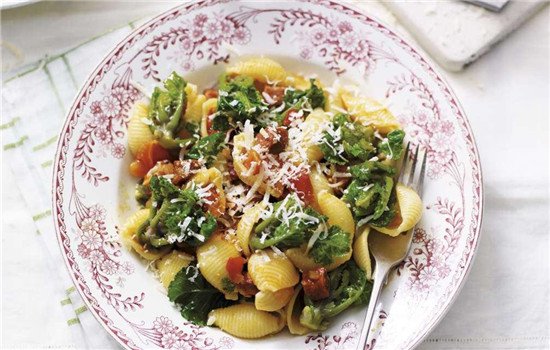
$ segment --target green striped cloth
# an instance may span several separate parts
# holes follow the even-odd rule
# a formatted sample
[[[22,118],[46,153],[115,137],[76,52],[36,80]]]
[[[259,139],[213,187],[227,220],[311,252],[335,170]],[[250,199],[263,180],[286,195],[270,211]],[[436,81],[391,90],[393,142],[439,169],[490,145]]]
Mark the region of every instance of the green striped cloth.
[[[36,63],[31,68],[4,81],[2,93],[3,111],[0,124],[4,162],[10,166],[27,206],[29,215],[35,223],[37,236],[49,257],[46,270],[51,272],[50,280],[58,281],[58,293],[54,296],[40,296],[43,300],[63,309],[67,324],[73,330],[75,346],[79,348],[102,349],[118,348],[115,342],[88,311],[67,273],[56,239],[51,210],[51,188],[52,168],[59,132],[74,98],[88,76],[107,52],[134,29],[133,23],[124,27],[90,40],[60,55],[48,58]]]

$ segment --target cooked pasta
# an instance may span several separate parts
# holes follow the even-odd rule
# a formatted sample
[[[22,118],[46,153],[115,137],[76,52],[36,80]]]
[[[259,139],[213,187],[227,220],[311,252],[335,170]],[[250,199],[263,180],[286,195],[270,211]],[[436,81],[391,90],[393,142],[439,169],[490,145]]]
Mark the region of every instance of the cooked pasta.
[[[208,324],[217,326],[228,333],[237,337],[248,339],[259,338],[280,332],[285,327],[285,319],[279,314],[274,314],[269,312],[257,310],[253,304],[244,303],[234,305],[224,308],[212,310],[209,315]]]
[[[365,271],[367,279],[372,280],[372,274],[371,259],[368,246],[368,236],[370,232],[370,227],[366,226],[359,235],[357,235],[353,244],[353,257],[358,266],[364,271]]]
[[[139,180],[136,190],[136,199],[142,208],[129,218],[120,233],[122,242],[144,259],[155,264],[158,279],[166,289],[168,299],[177,305],[182,317],[195,324],[215,326],[234,336],[249,339],[273,335],[287,326],[291,334],[301,335],[326,329],[332,317],[355,305],[366,305],[371,288],[372,269],[368,243],[370,229],[394,236],[415,227],[422,214],[422,202],[413,190],[395,181],[402,158],[405,134],[394,116],[384,105],[359,93],[357,88],[325,85],[322,79],[312,79],[290,71],[270,58],[251,58],[228,66],[215,87],[202,88],[187,81],[174,71],[161,86],[155,87],[148,104],[135,104],[128,127],[128,145],[133,158],[128,171]]]
[[[148,114],[148,106],[141,102],[137,102],[133,109],[132,115],[128,124],[128,143],[129,149],[132,155],[136,156],[142,146],[146,144],[154,139],[153,135],[148,125],[145,124],[143,120]]]
[[[249,258],[248,265],[250,276],[257,287],[260,291],[264,291],[275,292],[282,289],[291,287],[295,285],[299,282],[299,276],[294,266],[284,254],[278,254],[268,248],[267,250],[252,254]]]
[[[281,289],[275,292],[263,291],[258,292],[255,296],[255,305],[256,309],[266,311],[276,311],[281,309],[285,307],[291,298],[294,293],[294,289],[291,287],[287,288]]]
[[[159,278],[164,287],[168,288],[169,285],[173,280],[178,272],[183,268],[188,266],[194,259],[194,257],[180,251],[174,250],[172,252],[157,260],[156,260],[155,264],[157,269]]]
[[[229,278],[228,272],[226,268],[227,262],[230,258],[240,257],[240,253],[233,243],[225,240],[223,236],[215,233],[211,238],[197,249],[197,259],[200,272],[209,283],[224,294],[226,299],[236,300],[238,296],[236,291],[227,286]]]

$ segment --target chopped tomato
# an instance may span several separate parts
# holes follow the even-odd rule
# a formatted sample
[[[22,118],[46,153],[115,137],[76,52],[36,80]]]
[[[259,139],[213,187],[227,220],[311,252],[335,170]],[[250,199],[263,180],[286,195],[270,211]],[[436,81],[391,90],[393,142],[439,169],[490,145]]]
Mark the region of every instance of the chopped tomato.
[[[170,158],[169,152],[165,149],[156,141],[151,141],[143,146],[138,152],[135,158],[140,161],[143,167],[147,168],[147,172],[159,161],[166,160]]]
[[[149,170],[140,160],[134,160],[130,165],[130,166],[129,170],[131,175],[136,177],[141,178],[145,177]]]
[[[204,94],[207,99],[213,98],[217,98],[218,96],[218,91],[215,89],[209,88],[204,90]]]
[[[254,85],[257,90],[261,92],[262,91],[263,91],[266,84],[267,83],[262,82],[258,80],[254,80]]]
[[[329,280],[327,272],[325,268],[322,267],[317,269],[304,272],[302,276],[302,279],[301,283],[304,290],[304,294],[313,300],[320,300],[329,297]]]
[[[240,257],[233,257],[228,259],[226,264],[226,268],[230,281],[236,284],[243,282],[244,278],[242,270],[246,261],[243,257],[239,256]]]
[[[254,166],[254,170],[251,173],[251,175],[256,175],[259,173],[260,169],[260,165],[261,159],[258,153],[254,150],[248,150],[246,153],[246,157],[243,162],[243,165],[248,169],[249,169]]]
[[[401,216],[399,211],[397,211],[394,217],[391,222],[387,225],[387,228],[391,229],[399,227],[403,220],[402,216]]]
[[[222,216],[224,213],[224,204],[222,204],[221,198],[217,190],[213,189],[214,190],[210,190],[208,195],[206,196],[205,200],[207,203],[205,206],[208,212],[210,212],[213,216],[218,217]]]
[[[295,177],[291,178],[290,180],[292,188],[295,190],[298,196],[306,205],[310,205],[315,202],[314,190],[313,189],[309,175],[309,172],[304,170]]]

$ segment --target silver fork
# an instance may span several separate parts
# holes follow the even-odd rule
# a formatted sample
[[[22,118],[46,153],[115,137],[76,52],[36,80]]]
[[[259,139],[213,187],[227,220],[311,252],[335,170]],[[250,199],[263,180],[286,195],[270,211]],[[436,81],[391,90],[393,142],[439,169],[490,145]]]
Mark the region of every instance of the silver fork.
[[[369,235],[368,239],[369,249],[375,260],[375,267],[373,275],[374,282],[369,303],[357,349],[360,350],[366,350],[369,335],[374,314],[379,296],[384,285],[386,284],[389,273],[393,268],[404,260],[407,255],[411,245],[413,228],[405,233],[399,235],[395,237],[373,231]],[[419,146],[416,147],[412,161],[409,160],[411,151],[409,143],[405,152],[401,174],[398,181],[412,188],[421,196],[426,166],[426,151],[421,152],[422,156],[420,169],[418,172],[417,165],[419,162]]]

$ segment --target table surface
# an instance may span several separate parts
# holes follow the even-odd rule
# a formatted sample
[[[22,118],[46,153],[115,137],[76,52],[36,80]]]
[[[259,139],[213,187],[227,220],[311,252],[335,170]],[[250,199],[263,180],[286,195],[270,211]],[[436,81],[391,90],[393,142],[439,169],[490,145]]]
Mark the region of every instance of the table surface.
[[[548,177],[549,61],[549,38],[550,8],[546,7],[511,36],[461,73],[445,73],[469,117],[482,160],[486,198],[482,238],[476,259],[467,282],[448,314],[420,348],[427,349],[480,347],[499,348],[501,343],[514,349],[514,340],[548,340],[548,230]],[[33,223],[18,192],[14,176],[7,165],[2,162],[2,334],[2,348],[63,348],[74,347],[69,328],[54,305],[39,299],[51,286],[40,263],[44,258],[33,236]],[[14,70],[49,55],[59,53],[107,30],[124,25],[135,19],[153,15],[173,6],[174,2],[120,2],[41,2],[24,7],[1,11],[3,77],[13,74]],[[371,8],[387,21],[392,22],[392,17],[374,2]],[[13,249],[13,237],[17,237],[17,246],[29,249]]]

